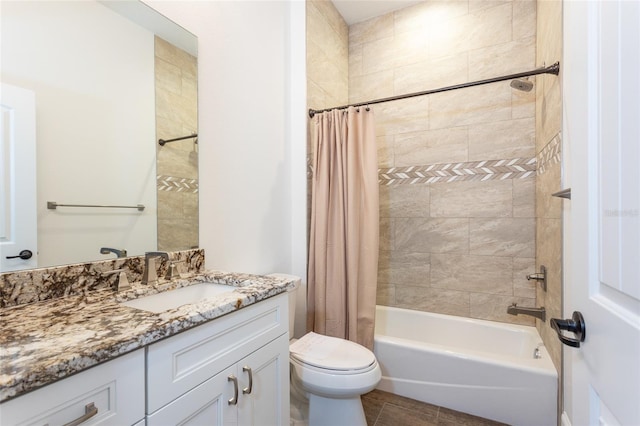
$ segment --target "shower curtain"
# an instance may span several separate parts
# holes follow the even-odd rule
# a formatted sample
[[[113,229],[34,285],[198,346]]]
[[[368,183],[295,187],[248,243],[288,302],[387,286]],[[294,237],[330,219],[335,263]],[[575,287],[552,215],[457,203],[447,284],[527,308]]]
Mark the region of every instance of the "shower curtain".
[[[313,160],[312,190],[308,274],[308,308],[307,329],[321,334],[348,339],[371,349],[373,345],[377,276],[379,229],[377,151],[372,111],[351,107],[347,110],[335,110],[314,115],[312,126]]]

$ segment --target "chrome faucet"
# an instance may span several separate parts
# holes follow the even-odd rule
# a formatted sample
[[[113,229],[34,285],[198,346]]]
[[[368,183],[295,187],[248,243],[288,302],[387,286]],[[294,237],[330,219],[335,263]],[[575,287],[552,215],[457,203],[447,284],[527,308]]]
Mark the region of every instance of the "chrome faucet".
[[[155,258],[160,257],[168,261],[169,257],[167,252],[145,252],[144,266],[142,280],[142,284],[149,284],[154,285],[158,283],[157,270],[156,271]]]
[[[516,303],[514,303],[507,308],[507,313],[512,315],[516,315],[520,314],[532,316],[538,318],[544,322],[546,318],[546,311],[544,307],[537,308],[531,307],[518,307]]]
[[[118,258],[125,257],[127,256],[127,252],[126,249],[118,249],[107,247],[103,247],[99,249],[101,254],[105,254],[114,253]]]

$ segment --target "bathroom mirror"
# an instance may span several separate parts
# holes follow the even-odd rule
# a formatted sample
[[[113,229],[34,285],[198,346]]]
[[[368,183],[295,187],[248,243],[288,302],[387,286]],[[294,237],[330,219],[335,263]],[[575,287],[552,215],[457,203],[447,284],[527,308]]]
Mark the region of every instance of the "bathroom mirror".
[[[37,240],[37,247],[16,247],[34,250],[33,260],[24,263],[28,269],[114,258],[115,253],[101,248],[124,249],[129,257],[153,250],[183,250],[198,246],[197,69],[197,40],[195,36],[138,0],[69,2],[65,1],[2,1],[0,5],[2,46],[0,68],[2,83],[33,94],[35,101],[35,188],[15,191],[17,198],[35,197]],[[3,223],[8,221],[11,204],[11,199],[3,205]],[[29,212],[16,210],[10,214],[17,218],[29,216]],[[160,146],[157,141],[185,137],[190,137]],[[3,265],[0,272],[25,268]],[[13,254],[3,247],[2,258]],[[3,155],[6,170],[10,155]],[[7,121],[3,95],[3,120]],[[4,176],[3,186],[12,179]]]

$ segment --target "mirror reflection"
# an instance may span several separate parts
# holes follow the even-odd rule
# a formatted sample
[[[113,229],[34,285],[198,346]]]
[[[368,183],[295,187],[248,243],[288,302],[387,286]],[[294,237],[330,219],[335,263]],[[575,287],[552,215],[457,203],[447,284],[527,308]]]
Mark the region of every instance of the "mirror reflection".
[[[151,250],[180,250],[198,247],[198,149],[197,132],[197,66],[196,37],[138,1],[98,2],[20,2],[2,1],[1,8],[2,145],[0,163],[2,193],[0,225],[1,272],[113,258],[119,255],[138,255]],[[26,249],[33,251],[31,259],[5,259]],[[161,145],[159,141],[185,137],[189,137]],[[106,207],[63,207],[63,204]]]

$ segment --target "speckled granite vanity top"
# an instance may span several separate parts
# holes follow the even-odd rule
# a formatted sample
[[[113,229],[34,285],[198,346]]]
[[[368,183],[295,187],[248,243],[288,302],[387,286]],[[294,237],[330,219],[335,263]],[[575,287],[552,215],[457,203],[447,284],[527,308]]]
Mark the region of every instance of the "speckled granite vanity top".
[[[263,276],[208,271],[186,279],[179,279],[154,287],[133,283],[133,289],[116,294],[112,289],[97,290],[83,295],[71,296],[0,309],[0,402],[9,399],[40,387],[187,329],[285,291],[294,285],[287,279]],[[117,302],[202,282],[212,282],[237,286],[235,290],[195,304],[186,305],[157,314],[121,305]]]

